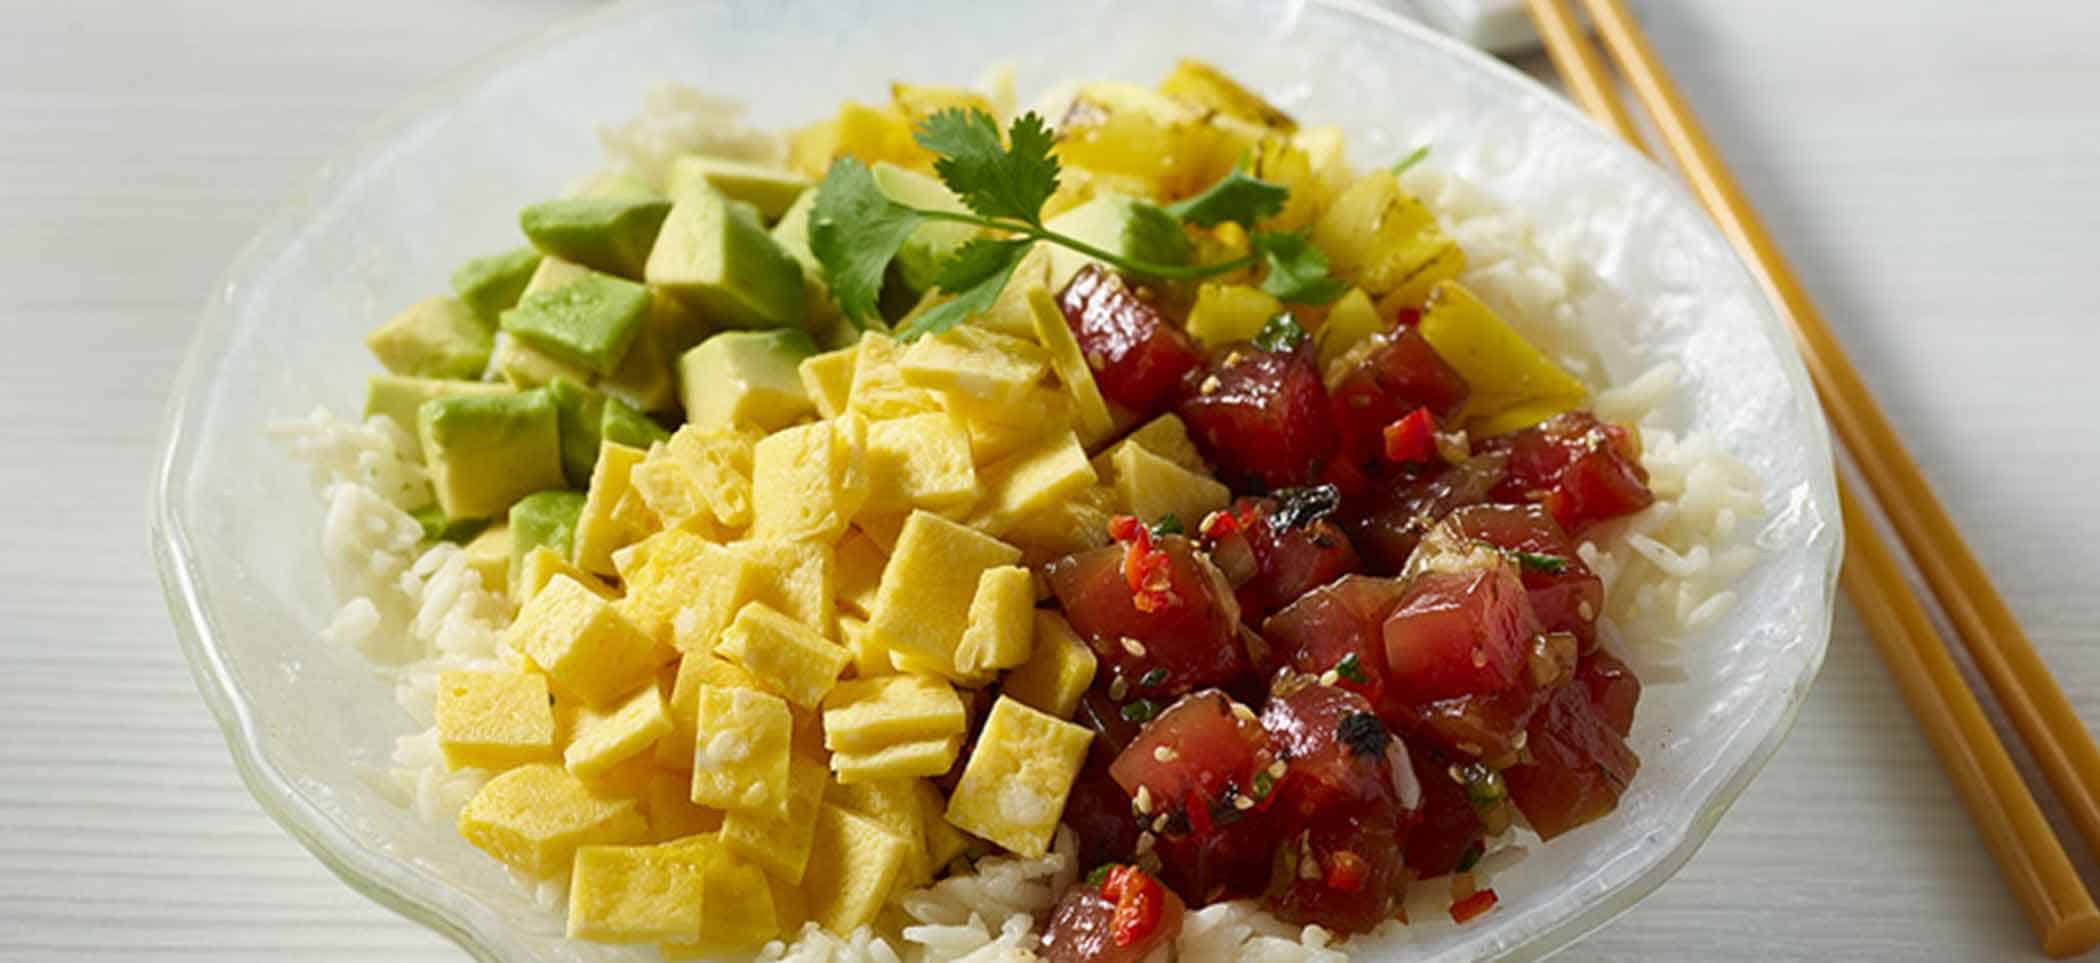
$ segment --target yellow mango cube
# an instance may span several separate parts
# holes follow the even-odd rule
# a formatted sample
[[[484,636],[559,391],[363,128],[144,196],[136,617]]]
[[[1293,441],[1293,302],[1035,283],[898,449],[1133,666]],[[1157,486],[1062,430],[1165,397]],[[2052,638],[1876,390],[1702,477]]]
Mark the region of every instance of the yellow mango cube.
[[[1471,389],[1461,414],[1469,426],[1517,408],[1543,406],[1565,410],[1578,406],[1588,393],[1583,383],[1557,366],[1476,296],[1456,281],[1446,281],[1434,287],[1417,329],[1425,340],[1466,380]]]
[[[1031,286],[1026,292],[1038,341],[1048,353],[1051,365],[1075,403],[1075,420],[1077,429],[1082,438],[1090,441],[1107,438],[1113,432],[1113,420],[1088,364],[1058,305],[1045,287]]]
[[[512,540],[507,524],[499,523],[489,527],[468,542],[463,549],[469,569],[479,574],[482,588],[489,591],[500,591],[509,584],[508,569]]]
[[[1093,458],[1092,462],[1103,485],[1114,485],[1115,479],[1114,456],[1126,447],[1141,447],[1191,472],[1206,474],[1211,470],[1189,435],[1185,423],[1172,412],[1158,416],[1139,427]]]
[[[854,484],[865,479],[866,468],[855,464],[865,458],[865,447],[853,443],[855,422],[822,421],[774,432],[756,445],[753,466],[752,534],[758,538],[831,542],[840,536],[870,495],[866,484]]]
[[[798,365],[798,374],[821,419],[836,418],[847,410],[859,348],[855,345],[805,358]]]
[[[872,820],[834,805],[823,804],[818,812],[811,858],[802,881],[812,919],[834,934],[844,935],[873,922],[899,880],[909,857],[907,845]]]
[[[746,554],[712,542],[687,530],[671,529],[651,537],[641,544],[640,560],[626,576],[626,594],[617,607],[659,642],[683,652],[708,652],[740,608],[761,590],[762,574]]]
[[[1024,551],[1023,561],[1032,566],[1038,566],[1072,554],[1108,544],[1111,540],[1106,529],[1114,516],[1124,511],[1119,493],[1113,487],[1097,484],[1058,504],[1023,517],[1004,536]]]
[[[440,748],[450,769],[469,767],[497,770],[553,756],[555,747],[555,726],[546,678],[536,673],[447,671],[440,674],[434,713]]]
[[[1189,334],[1201,344],[1215,346],[1252,340],[1272,318],[1282,311],[1282,304],[1276,297],[1250,285],[1205,283],[1199,289],[1196,301],[1189,311],[1187,325]]]
[[[903,778],[936,777],[948,773],[959,755],[964,736],[959,735],[894,744],[867,752],[836,752],[831,755],[830,766],[834,776],[842,785]]]
[[[1128,445],[1119,449],[1114,457],[1120,501],[1129,512],[1147,523],[1153,523],[1171,514],[1179,520],[1192,531],[1209,513],[1226,507],[1231,501],[1231,490],[1214,479],[1179,466],[1141,446]]]
[[[870,423],[867,435],[867,463],[870,482],[864,510],[874,514],[893,514],[919,508],[935,510],[966,506],[984,494],[975,470],[969,430],[957,417],[945,412],[933,412]]]
[[[927,863],[930,875],[937,876],[971,847],[970,838],[945,819],[947,798],[936,784],[923,779],[914,781],[914,788],[920,798],[920,810],[927,849]]]
[[[732,812],[780,810],[790,797],[789,768],[792,720],[786,703],[774,696],[752,689],[702,685],[696,723],[690,799],[697,804]]]
[[[642,812],[646,822],[647,814],[644,799],[650,784],[661,772],[649,754],[642,754],[624,760],[592,774],[575,773],[592,793],[603,798],[628,799],[642,806]],[[579,711],[564,728],[574,731],[583,722]],[[684,777],[681,772],[675,778]]]
[[[703,877],[700,866],[682,856],[678,850],[660,846],[584,846],[576,852],[569,897],[568,938],[610,943],[685,941],[696,939],[701,925]]]
[[[693,803],[690,798],[690,777],[683,767],[677,770],[655,769],[644,784],[639,799],[649,827],[649,839],[656,842],[665,842],[720,830],[724,817],[722,811]]]
[[[834,784],[827,788],[825,801],[867,818],[903,842],[907,850],[905,865],[899,880],[899,886],[912,887],[931,881],[922,799],[917,788],[924,780],[898,779],[848,785]]]
[[[835,547],[837,578],[837,602],[841,610],[864,619],[872,611],[882,572],[888,561],[888,553],[862,532],[857,530],[847,534]]]
[[[902,674],[841,681],[823,701],[823,726],[826,749],[843,752],[868,752],[899,743],[944,738],[964,732],[968,720],[962,699],[946,681],[926,675]]]
[[[715,651],[755,676],[765,688],[804,708],[816,708],[833,686],[851,658],[850,653],[803,624],[761,603],[748,604],[724,634]]]
[[[563,751],[564,762],[571,772],[586,780],[594,779],[618,764],[637,756],[673,729],[665,697],[655,684],[646,684],[624,703],[607,713],[584,711],[575,737]]]
[[[1090,647],[1079,638],[1061,614],[1039,610],[1035,615],[1035,641],[1030,657],[1020,666],[1007,674],[1002,687],[1003,694],[1043,712],[1061,718],[1071,718],[1096,673],[1099,662]]]
[[[1021,558],[1019,550],[974,529],[920,510],[909,517],[884,572],[868,628],[881,646],[921,658],[954,678],[954,660],[981,573],[988,568],[1013,564]]]
[[[1330,308],[1327,318],[1315,333],[1318,357],[1323,372],[1338,358],[1355,346],[1385,331],[1389,326],[1368,295],[1360,288],[1353,288]]]
[[[1044,440],[984,469],[979,476],[988,494],[972,515],[971,525],[1001,535],[1025,517],[1073,497],[1095,483],[1097,477],[1076,434],[1070,431]]]
[[[771,896],[779,932],[785,935],[798,934],[810,920],[808,901],[797,882],[786,881],[768,871],[766,880]]]
[[[748,601],[761,603],[828,637],[835,633],[835,601],[838,589],[836,554],[831,545],[822,543],[773,540],[741,542],[733,547],[751,563],[753,579]]]
[[[1034,581],[1030,570],[1017,566],[1001,566],[985,570],[981,575],[969,612],[965,630],[957,651],[957,670],[967,673],[987,673],[1020,665],[1027,659],[1033,643]]]
[[[618,594],[600,578],[571,564],[549,546],[539,545],[533,547],[522,560],[520,576],[514,588],[516,592],[514,602],[521,607],[558,575],[568,577],[600,597],[609,601],[617,599]]]
[[[631,472],[646,456],[646,451],[604,440],[593,471],[585,504],[579,516],[574,534],[574,562],[577,567],[594,574],[609,575],[616,572],[610,558],[612,552],[646,535],[615,515],[615,511],[621,499],[631,492]]]
[[[558,575],[523,607],[513,624],[505,631],[505,641],[548,675],[551,689],[559,696],[573,697],[590,706],[607,706],[647,681],[673,654],[616,611],[612,605],[573,579]]]
[[[969,436],[972,461],[979,466],[995,463],[1049,436],[1061,434],[1072,428],[1073,401],[1063,387],[1038,387],[1033,389],[1020,401],[1010,404],[993,404],[952,392],[940,393],[943,409],[959,419]]]
[[[858,343],[853,377],[849,391],[848,409],[873,421],[939,410],[939,404],[933,392],[904,382],[900,364],[905,349],[900,343],[880,332],[871,331],[864,334]]]
[[[724,844],[736,853],[764,868],[768,874],[792,884],[800,884],[811,856],[815,824],[829,775],[824,764],[798,756],[791,758],[788,794],[783,807],[772,809],[738,809],[727,812],[720,835]]]
[[[534,762],[511,769],[490,780],[461,808],[457,829],[466,840],[501,861],[537,879],[550,878],[567,869],[577,848],[588,845],[631,843],[645,838],[649,828],[633,800],[602,798],[593,794],[582,781],[554,762]]]
[[[1090,731],[1002,696],[993,708],[947,808],[947,819],[958,827],[1025,857],[1036,858],[1046,854],[1072,785],[1078,775],[1092,736]]]
[[[899,363],[904,382],[919,387],[960,394],[995,404],[1020,402],[1048,371],[1048,355],[1037,343],[976,326],[962,325],[942,333],[919,338],[904,353]]]

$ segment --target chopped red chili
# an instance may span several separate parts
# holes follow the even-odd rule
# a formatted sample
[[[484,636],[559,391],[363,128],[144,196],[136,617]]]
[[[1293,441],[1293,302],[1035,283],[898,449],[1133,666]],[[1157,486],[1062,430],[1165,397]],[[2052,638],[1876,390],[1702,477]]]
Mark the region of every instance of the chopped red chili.
[[[1437,458],[1438,450],[1435,436],[1437,427],[1433,417],[1426,407],[1419,407],[1386,427],[1383,432],[1384,452],[1388,461],[1398,464],[1427,463]]]
[[[1135,866],[1119,865],[1110,869],[1101,889],[1102,895],[1115,903],[1110,928],[1111,939],[1117,947],[1129,947],[1150,936],[1159,923],[1164,912],[1165,894],[1161,883]]]
[[[1334,853],[1329,859],[1324,883],[1331,889],[1346,892],[1354,892],[1362,888],[1367,871],[1366,862],[1353,851],[1344,850]]]
[[[1498,903],[1498,896],[1492,888],[1483,888],[1463,899],[1453,903],[1450,913],[1454,923],[1464,924],[1486,912]]]
[[[1178,599],[1172,589],[1171,560],[1165,551],[1154,545],[1152,531],[1133,516],[1121,515],[1111,520],[1108,527],[1109,534],[1124,545],[1123,574],[1132,593],[1135,607],[1142,612],[1158,612],[1177,603]]]

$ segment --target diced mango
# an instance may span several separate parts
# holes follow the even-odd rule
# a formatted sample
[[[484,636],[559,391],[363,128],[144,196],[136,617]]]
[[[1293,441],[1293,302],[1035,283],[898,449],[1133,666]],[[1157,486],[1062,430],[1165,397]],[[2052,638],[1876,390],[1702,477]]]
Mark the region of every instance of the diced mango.
[[[888,554],[864,533],[856,530],[847,534],[835,547],[837,578],[837,602],[844,611],[864,619],[872,612],[883,569],[887,563]]]
[[[908,857],[908,845],[871,820],[834,805],[823,804],[818,812],[812,855],[802,881],[812,918],[830,932],[842,935],[873,922],[903,873]]]
[[[774,696],[752,689],[719,687],[702,684],[698,707],[691,798],[695,803],[731,812],[780,810],[789,803],[789,768],[792,720],[786,703]]]
[[[563,755],[566,766],[579,777],[588,780],[598,777],[614,766],[642,753],[673,728],[664,696],[655,684],[646,684],[624,703],[607,713],[584,712],[576,736],[565,749]]]
[[[986,673],[1019,665],[1027,659],[1033,642],[1034,588],[1033,576],[1028,569],[1017,566],[1001,566],[985,570],[982,574],[970,608],[964,633],[957,651],[957,669],[966,673]]]
[[[801,361],[798,366],[798,374],[820,417],[826,419],[834,418],[847,411],[859,349],[855,345],[815,355]]]
[[[595,706],[607,706],[647,680],[674,655],[614,609],[612,605],[572,579],[558,575],[523,607],[514,623],[506,630],[505,641],[548,675],[553,692]]]
[[[755,446],[763,435],[748,427],[728,428],[706,431],[688,425],[674,433],[666,448],[694,481],[711,513],[720,525],[733,529],[750,525],[753,508]]]
[[[568,938],[611,943],[690,941],[698,937],[701,922],[703,877],[700,865],[682,856],[678,849],[664,846],[587,846],[577,849],[569,897]]]
[[[513,768],[492,779],[462,807],[457,826],[463,837],[495,858],[535,878],[548,879],[567,869],[574,853],[583,845],[634,843],[647,835],[646,823],[633,800],[598,798],[570,772],[552,762],[536,762]]]
[[[835,784],[827,788],[826,802],[868,818],[905,844],[907,851],[904,869],[897,884],[906,887],[918,886],[931,880],[922,798],[916,789],[923,780],[901,779],[847,785]]]
[[[626,579],[627,595],[617,607],[659,642],[683,652],[709,652],[742,605],[758,596],[763,584],[763,573],[743,552],[717,545],[694,533],[673,528],[646,539],[642,559]]]
[[[1583,383],[1557,366],[1470,291],[1455,281],[1445,281],[1432,290],[1417,331],[1465,379],[1471,390],[1462,413],[1469,427],[1517,408],[1558,408],[1545,413],[1547,417],[1579,405],[1588,393]]]
[[[1023,561],[1032,566],[1038,566],[1074,553],[1108,544],[1107,527],[1114,516],[1123,512],[1120,496],[1115,488],[1097,484],[1057,504],[1024,517],[1006,534],[1006,538],[1024,551]]]
[[[992,709],[949,804],[946,818],[959,827],[1025,857],[1036,858],[1047,852],[1072,785],[1084,761],[1092,732],[1002,696]]]
[[[920,810],[927,849],[927,862],[930,873],[937,876],[958,857],[970,848],[970,838],[945,819],[947,799],[938,786],[924,779],[914,781],[914,788],[920,798]]]
[[[1116,485],[1115,455],[1127,447],[1141,447],[1192,472],[1208,475],[1210,468],[1188,433],[1185,423],[1175,414],[1167,413],[1158,416],[1137,428],[1093,457],[1091,462],[1099,477],[1099,484],[1109,486]]]
[[[1282,311],[1282,303],[1273,295],[1249,285],[1205,283],[1199,288],[1197,299],[1189,311],[1187,325],[1189,334],[1202,344],[1213,346],[1252,340],[1269,320]]]
[[[880,515],[903,513],[915,508],[942,510],[970,505],[984,493],[974,466],[970,434],[964,423],[948,412],[932,412],[873,422],[867,426],[867,458],[869,485],[864,511]]]
[[[440,674],[434,712],[439,744],[449,769],[468,767],[498,770],[554,755],[555,728],[546,678],[538,673],[447,671]]]
[[[1031,286],[1026,293],[1038,341],[1048,352],[1051,365],[1075,402],[1076,427],[1082,439],[1090,442],[1108,437],[1113,430],[1113,420],[1075,337],[1068,326],[1061,309],[1045,287]]]
[[[663,771],[656,764],[650,752],[628,758],[594,774],[575,773],[592,793],[602,798],[627,799],[644,806],[642,811],[646,821],[647,812],[643,800],[651,784]],[[583,721],[583,712],[556,706],[558,720],[567,715],[569,722],[558,722],[558,726],[571,735],[579,729]],[[683,782],[683,772],[673,776]]]
[[[845,649],[792,618],[758,601],[746,605],[723,636],[715,651],[745,669],[768,689],[802,708],[816,708],[836,682],[851,657]]]
[[[485,529],[466,544],[463,549],[468,567],[480,576],[482,589],[499,592],[509,585],[508,568],[511,551],[511,538],[507,523],[499,523]]]
[[[1120,448],[1114,457],[1118,494],[1125,509],[1150,524],[1171,514],[1192,530],[1209,513],[1226,507],[1231,502],[1231,493],[1224,485],[1205,475],[1192,472],[1137,444]]]
[[[969,436],[972,460],[976,465],[988,465],[997,462],[1046,437],[1062,434],[1073,427],[1072,413],[1074,406],[1071,395],[1061,387],[1040,386],[1032,390],[1019,402],[1004,405],[992,404],[952,392],[941,393],[940,398],[944,409],[961,420]]]
[[[721,837],[724,844],[740,855],[764,868],[768,874],[792,884],[800,884],[811,856],[816,819],[829,776],[823,763],[796,756],[791,758],[788,791],[784,807],[777,809],[742,809],[729,811],[725,816]]]
[[[607,576],[616,572],[610,558],[612,552],[646,535],[615,515],[619,501],[631,491],[631,471],[647,454],[642,450],[605,440],[601,445],[583,510],[579,517],[574,537],[575,564],[583,570]]]
[[[822,421],[774,432],[756,444],[753,463],[752,534],[760,538],[831,542],[841,535],[870,495],[865,481],[866,468],[855,464],[865,458],[865,447],[855,444],[854,420]]]
[[[915,142],[912,135],[912,122],[891,105],[876,107],[850,102],[842,103],[835,117],[795,131],[789,137],[789,167],[813,179],[821,179],[835,159],[851,156],[871,165],[880,161],[888,161],[905,167],[924,168],[932,163],[933,155]]]
[[[1003,694],[1038,710],[1060,718],[1071,718],[1097,670],[1097,658],[1087,644],[1079,638],[1061,614],[1039,610],[1035,615],[1035,644],[1029,659],[1006,676],[1002,688]]]
[[[1021,400],[1048,372],[1048,354],[1034,342],[981,327],[964,325],[939,334],[921,337],[906,350],[898,364],[905,383],[939,391],[953,392],[996,404],[1008,404]]]
[[[572,579],[598,596],[609,601],[616,599],[619,595],[600,578],[571,564],[552,548],[545,545],[535,545],[522,560],[519,578],[514,588],[517,592],[513,602],[521,607],[558,575]]]
[[[986,468],[978,475],[988,494],[972,515],[970,524],[994,534],[1003,534],[1025,517],[1072,497],[1094,484],[1097,478],[1077,434],[1069,432],[1051,437]]]
[[[899,743],[945,738],[963,732],[968,722],[964,704],[952,687],[942,679],[916,674],[899,674],[840,682],[825,699],[823,706],[825,746],[833,751],[868,752]]]
[[[871,331],[865,334],[858,343],[853,379],[849,391],[848,408],[871,420],[881,420],[938,410],[939,404],[932,391],[905,383],[900,366],[905,347],[885,334]]]
[[[932,739],[896,744],[868,752],[854,753],[833,753],[830,762],[831,770],[839,783],[850,784],[900,778],[936,777],[947,773],[953,766],[960,752],[964,736],[956,735],[941,739]]]
[[[971,528],[921,510],[909,516],[883,576],[868,629],[883,647],[913,654],[937,666],[945,674],[955,673],[954,660],[980,574],[986,569],[1018,562],[1020,550]]]
[[[1389,326],[1368,295],[1360,288],[1352,288],[1330,308],[1328,315],[1314,335],[1322,371],[1351,348],[1387,330]]]
[[[779,931],[783,934],[798,934],[810,920],[807,897],[796,882],[786,881],[768,871],[766,880],[772,899]]]
[[[835,631],[835,600],[838,586],[836,556],[833,547],[824,543],[769,540],[741,542],[732,547],[753,565],[753,580],[749,600],[762,603],[829,638]]]
[[[724,817],[722,811],[693,803],[690,798],[690,780],[686,770],[691,761],[689,754],[685,765],[675,770],[656,769],[644,785],[640,800],[649,828],[651,841],[664,842],[720,830]]]

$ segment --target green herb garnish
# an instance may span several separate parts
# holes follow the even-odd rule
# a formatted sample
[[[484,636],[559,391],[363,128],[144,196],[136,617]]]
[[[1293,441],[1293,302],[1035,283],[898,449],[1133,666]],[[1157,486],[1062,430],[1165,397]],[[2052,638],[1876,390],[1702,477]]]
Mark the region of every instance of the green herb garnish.
[[[1517,551],[1513,553],[1521,569],[1555,575],[1564,574],[1568,565],[1568,560],[1562,556],[1522,551]]]
[[[956,296],[911,320],[897,335],[905,340],[945,330],[992,304],[1031,245],[1039,240],[1056,244],[1104,262],[1123,273],[1173,281],[1199,280],[1262,264],[1268,268],[1262,288],[1285,301],[1325,304],[1347,288],[1327,274],[1327,260],[1303,233],[1251,231],[1249,254],[1208,265],[1171,265],[1124,257],[1045,227],[1041,208],[1059,187],[1060,163],[1050,151],[1055,138],[1041,117],[1031,112],[1015,118],[1003,140],[992,116],[980,110],[948,110],[930,115],[913,134],[916,142],[936,155],[935,174],[970,209],[966,212],[920,208],[897,202],[881,191],[867,166],[851,157],[834,162],[820,187],[810,225],[811,248],[825,272],[838,305],[853,322],[863,326],[877,318],[884,271],[911,233],[928,221],[960,222],[1003,233],[1003,237],[972,240],[938,267],[934,288]],[[1248,227],[1282,209],[1289,190],[1235,170],[1201,193],[1169,207],[1135,203],[1136,230],[1183,243],[1183,223],[1206,227],[1233,221]]]
[[[1476,867],[1485,854],[1485,849],[1483,841],[1475,840],[1462,852],[1454,871],[1459,873],[1468,872]]]
[[[1352,682],[1362,684],[1368,681],[1358,654],[1353,652],[1347,654],[1333,667],[1339,678]]]
[[[1278,503],[1269,515],[1269,523],[1273,528],[1288,529],[1302,528],[1330,515],[1340,508],[1341,498],[1337,485],[1329,484],[1282,489],[1272,492],[1271,497]]]
[[[1128,721],[1141,723],[1151,721],[1158,713],[1158,706],[1150,700],[1141,698],[1124,705],[1120,711],[1122,718]]]
[[[1423,144],[1407,155],[1392,165],[1389,169],[1392,174],[1397,177],[1418,164],[1429,156],[1431,149],[1430,144]]]
[[[1257,771],[1253,779],[1253,798],[1258,802],[1265,800],[1274,789],[1274,779],[1265,767],[1264,769]]]
[[[1287,352],[1295,349],[1306,340],[1308,334],[1291,313],[1285,312],[1270,318],[1251,341],[1255,347],[1267,352]]]
[[[1499,772],[1479,763],[1466,765],[1461,772],[1469,801],[1477,808],[1486,809],[1496,807],[1508,798],[1507,786]]]
[[[1145,673],[1140,677],[1139,684],[1146,687],[1157,687],[1162,685],[1166,682],[1168,675],[1167,670],[1163,667],[1155,667]]]
[[[1114,868],[1115,864],[1103,864],[1091,870],[1084,879],[1087,885],[1098,887],[1104,884],[1109,874]]]
[[[1185,535],[1185,529],[1178,516],[1172,513],[1167,513],[1159,518],[1149,527],[1153,537],[1157,538],[1169,535]]]

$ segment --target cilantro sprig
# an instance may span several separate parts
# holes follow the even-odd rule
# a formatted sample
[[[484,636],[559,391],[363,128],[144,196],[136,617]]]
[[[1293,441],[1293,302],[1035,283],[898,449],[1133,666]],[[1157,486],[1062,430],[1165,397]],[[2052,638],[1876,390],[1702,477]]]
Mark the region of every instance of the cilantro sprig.
[[[1050,242],[1101,261],[1124,273],[1168,281],[1195,281],[1261,265],[1266,269],[1262,288],[1283,301],[1326,304],[1347,289],[1328,275],[1328,261],[1303,233],[1252,230],[1258,222],[1283,210],[1289,190],[1235,170],[1199,194],[1165,207],[1138,202],[1139,228],[1149,232],[1179,232],[1184,224],[1207,228],[1230,222],[1248,228],[1249,254],[1207,264],[1166,264],[1119,255],[1045,226],[1041,209],[1059,188],[1061,167],[1052,150],[1054,135],[1041,117],[1031,112],[1014,119],[1003,139],[992,116],[975,108],[943,110],[930,116],[913,132],[916,143],[936,155],[935,173],[967,211],[922,208],[900,202],[883,193],[866,164],[848,157],[834,162],[819,188],[810,228],[811,249],[826,272],[837,304],[854,323],[865,326],[879,317],[878,303],[885,272],[901,247],[920,226],[930,222],[959,222],[998,233],[965,243],[938,266],[933,286],[954,297],[913,318],[897,335],[906,340],[945,330],[992,305],[1031,246],[1037,242]]]

